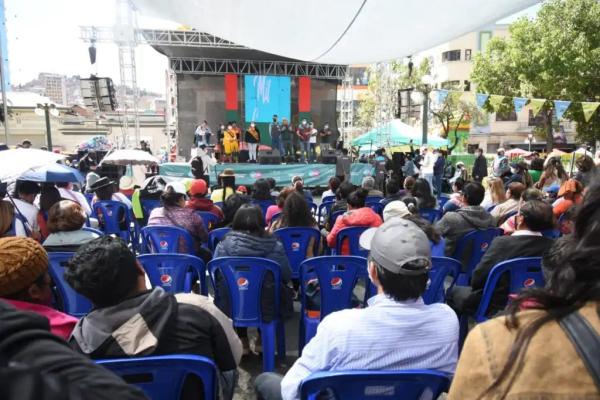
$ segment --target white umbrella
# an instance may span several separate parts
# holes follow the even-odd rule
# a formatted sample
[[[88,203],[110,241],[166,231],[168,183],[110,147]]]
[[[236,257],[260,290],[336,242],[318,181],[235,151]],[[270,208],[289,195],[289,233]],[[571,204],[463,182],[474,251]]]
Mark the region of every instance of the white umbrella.
[[[574,153],[580,155],[587,155],[593,158],[594,156],[590,151],[582,147],[581,147],[574,152]]]
[[[8,150],[0,151],[0,181],[15,181],[19,176],[28,171],[37,168],[63,160],[66,156],[52,152],[45,151],[37,149],[12,149]]]
[[[117,150],[106,155],[103,159],[100,164],[110,164],[127,166],[130,165],[148,165],[146,166],[158,165],[159,161],[157,158],[145,151],[139,150],[132,150],[127,149],[123,150]]]

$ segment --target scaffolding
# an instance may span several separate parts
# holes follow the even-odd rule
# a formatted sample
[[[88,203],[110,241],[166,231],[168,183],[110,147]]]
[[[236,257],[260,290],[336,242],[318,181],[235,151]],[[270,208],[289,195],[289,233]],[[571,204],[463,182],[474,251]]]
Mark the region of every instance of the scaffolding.
[[[349,70],[348,69],[342,83],[342,96],[340,100],[340,117],[339,126],[341,129],[341,133],[342,141],[346,144],[350,142],[353,127],[354,109],[354,105],[353,80]]]
[[[376,110],[375,114],[377,130],[377,142],[388,148],[391,146],[391,125],[389,122],[396,116],[398,107],[397,100],[398,92],[397,77],[390,63],[385,62],[376,64],[375,73],[376,71],[376,78],[379,82],[376,93]]]

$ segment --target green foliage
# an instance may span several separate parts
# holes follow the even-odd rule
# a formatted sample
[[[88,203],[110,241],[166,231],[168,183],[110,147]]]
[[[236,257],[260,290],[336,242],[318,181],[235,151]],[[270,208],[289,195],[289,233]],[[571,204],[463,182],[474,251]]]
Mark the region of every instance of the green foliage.
[[[535,20],[521,19],[510,26],[510,35],[509,39],[495,38],[490,40],[484,53],[475,56],[471,78],[478,86],[478,91],[509,96],[544,98],[552,100],[561,99],[575,101],[600,101],[600,3],[596,0],[551,0],[543,4]],[[580,106],[576,104],[570,107],[564,116],[577,122],[579,139],[584,140],[600,140],[600,119],[597,113],[590,123],[585,123]],[[551,133],[551,120],[549,110],[553,104],[548,101],[541,112],[547,115],[547,133]],[[551,142],[551,134],[547,139]]]

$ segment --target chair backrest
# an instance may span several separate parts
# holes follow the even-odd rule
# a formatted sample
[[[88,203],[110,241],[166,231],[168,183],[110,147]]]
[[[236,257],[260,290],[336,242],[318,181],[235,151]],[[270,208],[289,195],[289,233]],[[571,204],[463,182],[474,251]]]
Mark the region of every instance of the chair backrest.
[[[160,200],[156,199],[141,199],[140,201],[142,208],[144,217],[147,219],[149,216],[152,210],[161,206]]]
[[[300,399],[305,400],[312,398],[324,390],[328,389],[332,391],[336,399],[352,400],[357,399],[380,400],[398,399],[413,400],[434,400],[449,388],[450,380],[448,376],[441,372],[430,370],[379,371],[362,371],[343,371],[317,372],[312,374],[302,381],[300,389]]]
[[[365,259],[368,255],[369,251],[361,247],[359,243],[360,236],[365,230],[369,228],[364,226],[360,226],[356,227],[350,227],[342,229],[339,231],[336,237],[336,254],[341,255],[342,251],[342,246],[346,239],[349,245],[350,255],[365,257]]]
[[[332,227],[334,226],[337,219],[343,215],[346,211],[347,210],[340,210],[336,211],[331,214],[330,213],[329,223],[330,227]]]
[[[431,249],[431,256],[434,257],[444,257],[445,255],[445,239],[441,238],[440,237],[440,241],[437,244],[432,241],[430,241]]]
[[[330,214],[331,210],[331,209],[335,203],[335,201],[323,201],[318,207],[318,219],[321,224],[324,224],[326,216]]]
[[[216,298],[225,294],[219,292],[216,283],[218,273],[226,284],[231,300],[232,318],[235,326],[258,326],[262,323],[261,302],[261,293],[266,273],[270,272],[274,279],[274,286],[278,290],[274,290],[273,315],[279,316],[279,288],[281,283],[280,266],[276,262],[264,258],[250,257],[220,257],[210,261],[208,267]]]
[[[182,252],[181,250],[182,241],[188,254],[195,254],[193,238],[188,231],[180,227],[156,225],[157,226],[148,226],[141,229],[142,243],[142,253],[165,254],[178,253]]]
[[[475,316],[476,322],[482,322],[487,320],[487,311],[492,299],[494,292],[499,280],[503,274],[508,273],[510,276],[509,294],[515,294],[524,288],[539,287],[544,286],[545,282],[541,267],[541,257],[526,257],[513,259],[502,262],[493,267],[487,279],[479,306]]]
[[[141,388],[149,399],[155,400],[170,399],[180,399],[186,375],[195,375],[202,380],[203,393],[196,397],[211,400],[217,400],[217,368],[212,360],[202,356],[178,354],[179,355],[169,355],[103,360],[97,360],[98,363],[122,378],[127,382]]]
[[[216,248],[218,243],[223,239],[225,235],[231,231],[231,228],[225,227],[226,228],[221,228],[215,229],[209,232],[208,243],[208,247],[212,252],[213,250],[213,253]]]
[[[439,196],[438,198],[439,208],[442,209],[443,209],[444,205],[450,200],[450,198],[446,196]]]
[[[130,227],[132,222],[131,209],[125,204],[118,201],[109,200],[107,201],[97,201],[93,206],[94,213],[98,218],[101,230],[106,234],[112,234],[117,235],[127,242],[131,241]]]
[[[221,219],[215,214],[211,212],[203,211],[195,211],[196,214],[200,216],[207,231],[207,232],[211,230],[219,223]]]
[[[62,303],[62,310],[66,313],[77,317],[81,317],[85,315],[91,310],[92,306],[91,302],[86,298],[80,295],[72,288],[69,285],[64,278],[64,271],[67,261],[73,257],[74,253],[68,252],[48,252],[49,263],[49,267],[48,271],[56,287]]]
[[[252,204],[258,205],[261,209],[264,217],[266,216],[267,209],[271,206],[276,204],[277,203],[273,200],[254,200],[253,199]]]
[[[314,218],[315,217],[316,219],[318,212],[318,210],[319,206],[315,203],[311,201],[309,201],[308,204],[309,207]]]
[[[147,274],[150,282],[153,287],[161,286],[167,292],[174,293],[189,292],[191,289],[190,277],[188,273],[190,271],[199,279],[201,286],[201,294],[207,294],[206,279],[206,269],[203,261],[199,258],[195,256],[186,254],[147,254],[138,256],[139,260]]]
[[[281,217],[282,213],[283,212],[277,212],[273,214],[271,218],[271,223],[275,222],[275,221]]]
[[[379,202],[384,199],[382,196],[367,196],[365,200],[366,204],[368,202]]]
[[[457,279],[461,271],[462,265],[458,260],[446,257],[432,257],[432,268],[429,273],[429,281],[428,286],[423,296],[424,304],[441,303],[445,302],[446,284],[446,278],[450,276],[452,279],[449,283],[449,288],[453,286]]]
[[[365,206],[371,208],[373,211],[381,216],[383,215],[383,210],[385,206],[380,202],[367,202],[366,201]]]
[[[322,197],[322,198],[321,202],[323,203],[332,201],[335,202],[336,198],[335,194],[330,196],[328,196]]]
[[[460,285],[469,285],[471,276],[473,270],[480,261],[483,255],[495,237],[500,236],[504,233],[501,228],[488,228],[481,230],[474,230],[467,233],[460,239],[458,241],[452,258],[460,261],[463,265],[463,271],[457,283]],[[464,258],[467,262],[462,262]],[[465,253],[469,250],[467,255]]]
[[[299,277],[299,272],[300,264],[307,258],[306,255],[312,240],[313,248],[313,257],[318,254],[319,245],[321,237],[319,230],[309,227],[288,227],[276,230],[274,233],[279,237],[286,252],[290,266],[292,270],[292,277],[296,279]]]
[[[497,205],[494,205],[490,206],[485,210],[489,213],[491,213],[494,209],[496,206]]]
[[[430,223],[432,224],[434,223],[441,218],[442,210],[440,209],[430,209],[423,208],[419,209],[419,215]]]
[[[320,257],[315,257],[305,260],[300,266],[300,281],[301,293],[307,293],[307,285],[310,280],[315,278],[319,281],[320,303],[320,319],[333,312],[345,309],[352,308],[352,296],[353,290],[360,278],[368,280],[367,267],[367,262],[366,258],[354,256],[322,256]],[[301,299],[302,312],[306,307],[306,296],[302,294]]]
[[[542,235],[545,237],[553,239],[556,239],[560,237],[561,235],[561,233],[559,229],[550,229],[542,231]]]
[[[91,227],[85,226],[81,229],[84,231],[86,231],[94,233],[100,236],[104,236],[104,232],[100,230]]]

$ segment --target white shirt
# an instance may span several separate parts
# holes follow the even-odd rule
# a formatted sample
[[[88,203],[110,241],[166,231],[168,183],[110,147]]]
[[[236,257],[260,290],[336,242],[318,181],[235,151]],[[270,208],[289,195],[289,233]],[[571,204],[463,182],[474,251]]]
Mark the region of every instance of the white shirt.
[[[294,364],[284,377],[281,384],[281,393],[284,400],[298,399],[300,382],[314,372],[321,371],[363,369],[380,370],[433,369],[452,374],[455,369],[458,356],[458,338],[459,328],[457,316],[451,308],[444,304],[425,305],[422,299],[402,302],[397,302],[384,295],[377,295],[368,300],[369,307],[364,309],[349,309],[329,314],[319,325],[316,334],[303,350],[302,355]]]
[[[328,189],[328,190],[322,193],[322,198],[328,197],[331,196],[335,196],[335,194],[332,190]]]
[[[312,129],[310,135],[309,139],[309,143],[317,144],[317,138],[318,130],[316,129]]]
[[[422,175],[429,174],[433,174],[433,169],[435,162],[437,158],[434,154],[428,151],[425,155],[421,164],[421,173]]]
[[[538,232],[527,230],[517,230],[513,232],[511,236],[542,236],[544,235],[540,232]]]
[[[20,212],[26,219],[29,225],[29,229],[36,232],[40,229],[37,222],[37,217],[39,210],[36,206],[19,199],[13,198],[14,203]],[[15,236],[28,236],[22,223],[18,218],[15,224]],[[15,216],[17,213],[15,209]]]
[[[82,207],[87,216],[91,216],[92,212],[91,208],[85,197],[81,192],[77,192],[66,188],[58,188],[59,192],[60,192],[61,198],[75,201]]]

